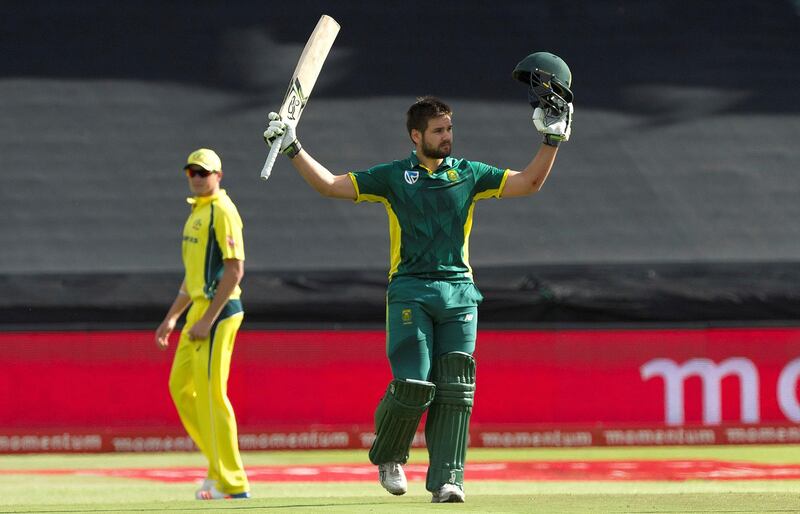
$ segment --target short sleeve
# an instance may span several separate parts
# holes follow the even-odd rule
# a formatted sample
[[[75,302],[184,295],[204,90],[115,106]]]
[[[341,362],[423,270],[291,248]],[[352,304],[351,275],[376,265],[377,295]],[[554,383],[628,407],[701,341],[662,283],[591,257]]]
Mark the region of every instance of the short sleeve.
[[[219,209],[221,211],[214,221],[214,226],[216,239],[222,254],[222,259],[229,259],[244,260],[243,226],[240,218],[237,212],[224,209]]]
[[[369,202],[382,202],[388,197],[389,191],[389,180],[392,167],[390,165],[383,164],[361,171],[349,172],[357,193],[356,202],[368,201]]]
[[[500,198],[507,178],[508,169],[502,169],[479,162],[470,161],[470,165],[473,170],[475,178],[475,188],[473,192],[475,199],[494,198]]]

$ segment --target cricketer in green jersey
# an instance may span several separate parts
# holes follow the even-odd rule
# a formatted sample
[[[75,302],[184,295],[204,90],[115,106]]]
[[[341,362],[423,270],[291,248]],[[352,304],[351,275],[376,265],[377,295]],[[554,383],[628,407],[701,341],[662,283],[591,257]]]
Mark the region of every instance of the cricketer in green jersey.
[[[386,318],[387,354],[394,376],[375,412],[375,439],[369,454],[371,462],[379,467],[379,481],[391,494],[400,495],[408,490],[402,466],[407,461],[409,450],[423,413],[427,411],[425,433],[429,459],[426,487],[435,502],[464,502],[463,482],[469,424],[475,389],[475,349],[477,329],[477,308],[483,297],[473,283],[468,246],[475,201],[486,198],[505,198],[529,195],[540,190],[552,168],[557,152],[557,141],[568,140],[572,113],[545,125],[545,140],[530,163],[521,171],[497,168],[486,164],[450,157],[453,141],[452,110],[436,97],[420,97],[407,112],[407,129],[415,149],[408,158],[336,176],[309,155],[298,142],[293,127],[282,122],[277,114],[270,113],[271,122],[263,135],[268,144],[285,132],[281,149],[301,175],[317,191],[328,197],[383,203],[389,216],[391,253]]]

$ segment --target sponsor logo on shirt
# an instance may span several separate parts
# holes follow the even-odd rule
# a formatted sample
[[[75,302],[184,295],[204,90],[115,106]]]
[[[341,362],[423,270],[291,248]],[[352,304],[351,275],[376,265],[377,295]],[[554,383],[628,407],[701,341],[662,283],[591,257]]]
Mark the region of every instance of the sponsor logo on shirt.
[[[198,230],[201,228],[202,224],[202,219],[198,218],[193,223],[192,227],[194,230]]]
[[[411,185],[412,185],[417,182],[417,181],[419,177],[419,171],[413,170],[405,170],[404,174],[404,178],[407,183]]]
[[[227,245],[231,248],[235,248],[236,244],[235,240],[232,235],[227,235],[226,238]]]

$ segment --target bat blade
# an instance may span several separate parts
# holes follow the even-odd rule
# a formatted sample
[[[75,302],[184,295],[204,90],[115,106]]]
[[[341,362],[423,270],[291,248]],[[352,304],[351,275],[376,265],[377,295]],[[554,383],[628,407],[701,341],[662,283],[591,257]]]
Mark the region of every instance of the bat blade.
[[[330,16],[322,15],[309,38],[299,59],[279,110],[281,119],[292,126],[296,126],[303,112],[333,43],[340,29],[340,25]],[[281,144],[276,140],[265,163],[260,175],[263,180],[268,179],[277,156],[276,144]]]

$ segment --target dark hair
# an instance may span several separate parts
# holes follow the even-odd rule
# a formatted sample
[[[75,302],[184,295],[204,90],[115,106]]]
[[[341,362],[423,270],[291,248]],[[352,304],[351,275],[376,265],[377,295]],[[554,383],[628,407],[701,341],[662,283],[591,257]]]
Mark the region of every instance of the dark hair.
[[[451,108],[445,103],[436,97],[428,95],[429,96],[418,97],[415,103],[407,110],[407,120],[406,125],[410,137],[413,129],[424,132],[428,125],[429,120],[440,116],[453,114]]]

